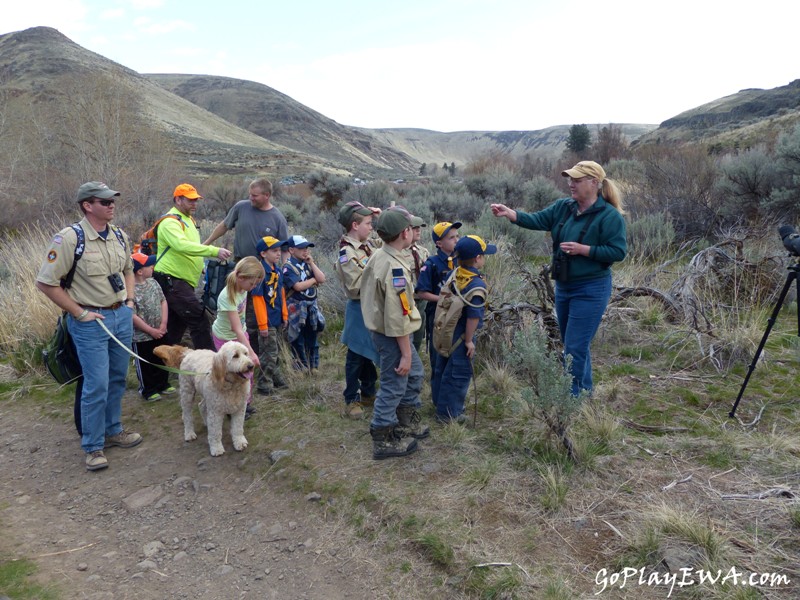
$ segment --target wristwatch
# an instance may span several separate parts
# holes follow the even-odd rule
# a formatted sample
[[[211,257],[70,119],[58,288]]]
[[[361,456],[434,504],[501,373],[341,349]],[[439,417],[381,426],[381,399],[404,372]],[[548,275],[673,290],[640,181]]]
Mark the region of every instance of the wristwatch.
[[[132,309],[135,304],[135,299],[133,298],[126,298],[124,302],[127,306],[129,302],[130,303],[132,304],[130,306]]]

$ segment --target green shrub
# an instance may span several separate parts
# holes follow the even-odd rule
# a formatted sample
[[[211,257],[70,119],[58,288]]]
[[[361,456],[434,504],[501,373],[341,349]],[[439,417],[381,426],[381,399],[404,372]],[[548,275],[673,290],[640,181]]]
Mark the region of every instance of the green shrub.
[[[627,228],[629,252],[628,259],[637,262],[653,262],[660,261],[671,255],[675,239],[675,231],[672,223],[668,216],[662,213],[649,214],[629,223]]]

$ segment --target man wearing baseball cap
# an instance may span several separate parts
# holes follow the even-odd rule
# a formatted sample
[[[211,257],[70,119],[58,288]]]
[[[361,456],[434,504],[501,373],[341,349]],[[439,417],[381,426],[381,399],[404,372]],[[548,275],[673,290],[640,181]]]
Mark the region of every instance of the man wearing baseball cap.
[[[105,183],[95,181],[85,183],[79,187],[76,201],[84,216],[80,222],[63,229],[53,237],[37,277],[36,287],[67,314],[67,326],[76,348],[83,375],[77,388],[75,414],[87,471],[98,471],[108,467],[108,461],[104,454],[104,447],[115,446],[126,448],[137,445],[143,440],[140,434],[124,430],[121,421],[121,401],[125,390],[129,356],[125,348],[131,345],[134,296],[133,266],[130,258],[131,244],[127,235],[111,223],[120,193],[109,188]],[[106,329],[117,339],[112,339]]]
[[[226,260],[231,257],[231,252],[226,249],[200,243],[200,236],[193,216],[202,197],[191,184],[184,183],[177,186],[173,193],[173,207],[167,214],[177,217],[163,219],[158,226],[159,258],[155,266],[154,277],[161,287],[166,298],[169,311],[167,332],[162,341],[166,345],[179,344],[188,326],[194,348],[214,350],[210,324],[204,313],[203,305],[194,292],[199,283],[204,265],[203,257],[210,257]]]

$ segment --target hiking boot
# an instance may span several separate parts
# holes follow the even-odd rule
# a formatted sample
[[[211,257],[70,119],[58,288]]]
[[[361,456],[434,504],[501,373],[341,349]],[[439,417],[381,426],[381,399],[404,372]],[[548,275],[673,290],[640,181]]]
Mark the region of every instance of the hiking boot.
[[[97,450],[86,454],[85,462],[87,470],[94,471],[104,469],[108,467],[108,462],[102,450]]]
[[[246,406],[245,415],[245,420],[249,420],[253,414],[257,412],[255,408],[251,405],[253,404],[249,404]]]
[[[394,426],[386,426],[384,427],[370,427],[370,432],[373,442],[373,460],[380,460],[388,458],[407,456],[417,450],[417,441],[413,438],[407,437],[403,437],[398,427]]]
[[[281,378],[274,378],[273,380],[274,388],[277,389],[284,389],[289,387],[288,383],[283,379]]]
[[[412,437],[418,439],[423,439],[428,437],[430,433],[429,427],[421,423],[421,416],[417,410],[411,406],[399,406],[396,412],[398,420],[398,428],[402,430],[402,435]]]
[[[141,443],[143,439],[140,434],[133,432],[127,432],[123,430],[117,434],[112,436],[106,436],[104,447],[106,448],[115,446],[123,448],[128,448],[133,447]]]
[[[357,401],[345,405],[345,416],[350,419],[355,420],[361,420],[364,416],[364,412],[361,403]]]
[[[360,403],[361,401],[362,406],[369,407],[373,406],[375,401],[376,397],[375,395],[363,395],[362,393]]]
[[[268,384],[264,382],[259,382],[256,387],[258,393],[264,395],[268,396],[273,394],[274,388]]]

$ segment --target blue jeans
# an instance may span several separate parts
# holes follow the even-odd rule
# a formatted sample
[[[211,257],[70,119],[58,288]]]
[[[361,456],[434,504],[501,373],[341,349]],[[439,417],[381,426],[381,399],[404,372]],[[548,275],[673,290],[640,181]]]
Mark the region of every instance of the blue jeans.
[[[612,285],[611,276],[598,279],[567,283],[556,282],[555,299],[556,314],[564,347],[564,355],[572,357],[571,373],[573,377],[572,394],[576,396],[583,391],[591,393],[593,387],[590,348],[590,344],[598,329],[610,297]]]
[[[290,344],[295,360],[295,369],[310,369],[319,367],[319,358],[318,333],[315,326],[312,323],[308,322],[301,328],[299,337]]]
[[[347,405],[360,400],[361,396],[375,396],[375,391],[377,379],[377,372],[374,363],[369,359],[353,351],[348,349],[346,357],[345,368],[345,376],[346,386],[343,395]]]
[[[106,436],[112,436],[121,432],[121,402],[126,386],[126,378],[129,362],[129,354],[112,339],[96,321],[80,322],[68,316],[68,329],[74,341],[83,372],[81,402],[82,448],[87,453],[103,449]],[[104,324],[113,335],[129,349],[131,345],[133,329],[132,321],[133,311],[125,305],[115,310],[102,309],[95,311],[105,317]]]
[[[435,399],[437,420],[448,421],[457,417],[463,413],[470,382],[472,377],[472,367],[470,359],[466,356],[466,346],[462,341],[453,351],[450,357],[437,355],[436,369],[433,378],[432,395]]]
[[[399,376],[394,370],[400,364],[401,354],[397,339],[372,331],[372,339],[380,358],[380,387],[375,400],[371,425],[374,428],[398,425],[396,411],[399,406],[411,406],[418,409],[421,405],[420,396],[424,374],[424,368],[416,350],[411,344],[411,366],[409,374],[405,376]]]

